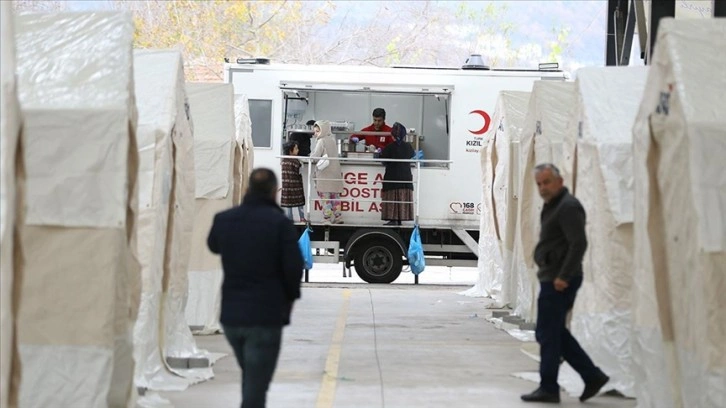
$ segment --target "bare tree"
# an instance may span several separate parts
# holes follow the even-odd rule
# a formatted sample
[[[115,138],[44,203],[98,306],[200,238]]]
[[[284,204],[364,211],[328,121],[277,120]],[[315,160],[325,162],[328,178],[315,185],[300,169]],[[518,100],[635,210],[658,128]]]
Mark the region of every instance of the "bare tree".
[[[143,1],[115,0],[115,8],[132,10],[136,24],[135,45],[142,48],[160,48],[179,47],[183,51],[190,80],[205,74],[222,80],[222,66],[225,56],[234,59],[239,56],[265,56],[282,60],[286,59],[286,52],[292,54],[289,44],[305,42],[311,29],[318,24],[326,25],[328,16],[325,8],[332,7],[332,3],[309,5],[305,2],[277,1],[193,1],[189,0],[171,1],[147,0]]]
[[[56,0],[13,0],[13,5],[14,9],[18,12],[57,12],[66,10],[66,5],[64,2]]]
[[[510,38],[516,27],[509,17],[506,3],[491,3],[482,9],[476,9],[463,2],[410,1],[391,3],[381,2],[371,3],[320,1],[234,1],[212,0],[208,1],[114,0],[115,8],[132,10],[136,24],[135,45],[142,48],[160,48],[179,47],[184,53],[187,76],[191,80],[208,79],[221,80],[224,58],[234,60],[239,57],[267,57],[280,62],[308,64],[342,64],[388,66],[395,64],[442,65],[460,65],[470,53],[482,53],[490,65],[509,66],[539,62],[544,58],[557,59],[566,48],[567,28],[554,32],[554,40],[547,44],[527,44],[514,47]],[[547,57],[542,50],[542,45],[550,52]]]

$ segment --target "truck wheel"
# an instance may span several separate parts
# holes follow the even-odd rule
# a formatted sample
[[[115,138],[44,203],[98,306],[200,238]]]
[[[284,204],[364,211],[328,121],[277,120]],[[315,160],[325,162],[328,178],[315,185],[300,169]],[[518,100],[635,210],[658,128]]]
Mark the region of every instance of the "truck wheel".
[[[369,283],[390,283],[396,280],[401,272],[403,267],[402,254],[400,248],[394,243],[387,240],[369,240],[359,244],[355,251],[354,265],[356,272],[363,280]]]

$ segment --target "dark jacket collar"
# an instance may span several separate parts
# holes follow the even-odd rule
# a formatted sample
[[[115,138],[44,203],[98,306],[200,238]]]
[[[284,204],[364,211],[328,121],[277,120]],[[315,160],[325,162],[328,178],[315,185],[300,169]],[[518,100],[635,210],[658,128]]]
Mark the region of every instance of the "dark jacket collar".
[[[563,198],[564,197],[569,194],[567,187],[563,187],[561,191],[548,203],[545,203],[544,207],[549,208],[557,206],[559,203]]]
[[[268,206],[273,207],[277,209],[281,212],[283,211],[274,200],[256,193],[247,193],[244,197],[243,201],[243,205],[260,206]]]

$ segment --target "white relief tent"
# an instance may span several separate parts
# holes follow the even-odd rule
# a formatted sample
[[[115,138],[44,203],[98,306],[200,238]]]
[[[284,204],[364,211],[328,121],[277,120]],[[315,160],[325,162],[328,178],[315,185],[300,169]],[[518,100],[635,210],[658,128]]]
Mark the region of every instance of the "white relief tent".
[[[528,106],[530,93],[518,91],[500,91],[494,114],[493,125],[485,136],[487,144],[481,151],[481,159],[483,187],[482,198],[482,214],[480,222],[479,257],[478,263],[479,277],[475,286],[463,293],[470,296],[487,296],[495,300],[494,304],[498,307],[507,306],[511,300],[511,280],[508,274],[508,264],[511,260],[516,212],[516,180],[518,180],[518,145]]]
[[[207,238],[215,213],[231,208],[234,204],[234,156],[237,149],[234,104],[234,90],[232,84],[216,83],[187,83],[186,87],[195,128],[194,137],[196,171],[196,192],[194,230],[192,235],[191,254],[189,269],[189,297],[186,308],[186,319],[195,334],[211,334],[221,331],[219,321],[221,298],[222,267],[220,257],[210,252],[207,246]]]
[[[252,140],[252,130],[248,98],[244,95],[235,95],[234,105],[236,132],[236,143],[234,165],[234,201],[235,205],[240,204],[243,196],[246,191],[249,175],[254,166],[254,148]]]
[[[17,356],[13,346],[14,330],[14,320],[12,302],[15,296],[13,285],[16,274],[16,268],[21,268],[13,260],[17,244],[14,235],[16,211],[16,205],[22,197],[16,188],[17,178],[22,176],[22,172],[16,173],[18,141],[22,119],[17,94],[15,71],[16,71],[14,16],[11,3],[3,1],[0,5],[0,207],[0,408],[7,408],[10,397],[11,375],[17,375],[18,370],[12,368],[12,360]]]
[[[26,175],[25,193],[27,206],[19,224],[24,265],[16,328],[21,368],[19,407],[76,406],[91,407],[132,406],[135,393],[133,382],[132,330],[138,307],[139,271],[135,257],[136,165],[135,134],[136,109],[134,104],[132,59],[133,23],[130,13],[85,13],[26,14],[16,17],[18,93],[24,118],[22,138]]]
[[[578,134],[577,143],[576,196],[586,209],[588,246],[583,263],[584,279],[573,310],[571,328],[573,334],[594,361],[611,379],[605,389],[614,389],[629,397],[634,397],[634,379],[632,373],[632,355],[630,346],[632,281],[633,277],[632,247],[633,241],[633,181],[632,128],[642,95],[647,73],[647,67],[596,67],[577,70],[577,105],[575,121]]]
[[[162,351],[167,361],[171,359],[179,361],[183,369],[185,364],[190,368],[183,371],[183,375],[195,381],[205,380],[213,377],[211,365],[220,355],[212,354],[198,348],[186,320],[185,312],[188,296],[188,273],[195,213],[195,161],[193,129],[193,122],[186,92],[181,55],[178,59],[178,73],[175,77],[174,92],[177,96],[175,107],[177,120],[171,134],[174,161],[169,211],[169,222],[164,267],[164,337],[162,341]]]
[[[533,321],[536,317],[536,294],[538,289],[535,266],[532,255],[539,235],[540,213],[542,205],[533,176],[534,166],[547,162],[557,165],[562,171],[563,175],[571,174],[572,169],[567,169],[566,146],[574,146],[574,136],[567,132],[570,118],[575,102],[575,91],[573,82],[545,81],[536,81],[531,92],[526,117],[520,139],[518,177],[515,182],[518,187],[518,199],[511,204],[517,206],[512,256],[509,271],[505,271],[511,281],[512,306],[514,313],[527,321]]]
[[[173,148],[172,135],[176,121],[186,121],[185,117],[178,118],[178,104],[183,103],[176,87],[181,66],[179,53],[174,51],[134,50],[134,69],[139,115],[138,131],[139,167],[139,204],[138,249],[142,280],[140,309],[134,332],[134,352],[137,363],[135,377],[136,386],[143,389],[160,390],[183,390],[189,385],[188,381],[172,373],[166,364],[161,348],[163,287],[173,168]],[[180,127],[188,131],[189,124]]]
[[[187,358],[191,355],[199,354],[183,313],[187,293],[185,269],[181,277],[179,267],[186,268],[189,252],[183,241],[190,240],[190,208],[193,204],[193,155],[193,135],[184,86],[183,66],[181,52],[174,50],[135,50],[134,55],[134,70],[139,116],[138,137],[139,163],[139,204],[138,249],[142,272],[142,285],[140,310],[134,333],[134,350],[136,361],[135,383],[138,388],[163,391],[183,390],[191,384],[212,377],[211,369],[189,370],[171,366],[167,357]]]
[[[637,403],[642,407],[726,407],[726,235],[726,141],[724,117],[726,86],[726,74],[721,68],[726,62],[723,46],[726,42],[726,23],[725,19],[685,20],[662,19],[660,23],[657,40],[642,100],[633,130],[634,138],[635,220],[634,227],[633,350]]]

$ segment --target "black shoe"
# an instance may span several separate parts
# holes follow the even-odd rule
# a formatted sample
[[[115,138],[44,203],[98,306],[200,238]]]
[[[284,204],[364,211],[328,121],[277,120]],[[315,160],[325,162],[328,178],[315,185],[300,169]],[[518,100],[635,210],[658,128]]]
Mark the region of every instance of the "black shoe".
[[[601,372],[599,376],[595,379],[585,384],[585,388],[582,394],[579,399],[582,403],[583,402],[598,394],[601,389],[610,379],[607,375]]]
[[[400,225],[397,221],[393,220],[390,221],[384,224],[385,225]]]
[[[551,393],[544,390],[540,387],[531,393],[521,395],[521,400],[528,402],[537,402],[556,403],[560,403],[560,397],[559,393]]]

